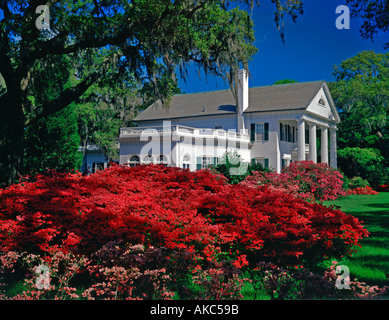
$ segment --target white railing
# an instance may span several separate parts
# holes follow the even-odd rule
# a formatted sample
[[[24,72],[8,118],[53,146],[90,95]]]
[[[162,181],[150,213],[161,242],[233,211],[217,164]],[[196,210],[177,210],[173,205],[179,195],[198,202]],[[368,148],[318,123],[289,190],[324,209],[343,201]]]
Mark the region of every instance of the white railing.
[[[120,128],[120,137],[133,136],[138,136],[142,134],[159,134],[163,133],[174,134],[185,134],[197,136],[205,136],[222,137],[236,139],[245,140],[249,140],[249,135],[244,133],[238,133],[232,130],[227,131],[219,129],[196,128],[179,125],[175,125],[171,126],[164,126],[142,127],[138,127]]]

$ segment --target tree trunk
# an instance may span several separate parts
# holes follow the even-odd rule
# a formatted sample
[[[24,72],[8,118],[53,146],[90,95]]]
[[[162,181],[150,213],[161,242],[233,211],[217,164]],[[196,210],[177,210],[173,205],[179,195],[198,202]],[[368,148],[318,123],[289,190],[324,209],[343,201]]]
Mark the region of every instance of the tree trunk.
[[[20,92],[17,90],[9,90],[4,95],[0,97],[0,109],[1,113],[0,120],[0,184],[4,184],[8,185],[14,183],[19,177],[22,171],[23,161],[24,124],[24,117]]]

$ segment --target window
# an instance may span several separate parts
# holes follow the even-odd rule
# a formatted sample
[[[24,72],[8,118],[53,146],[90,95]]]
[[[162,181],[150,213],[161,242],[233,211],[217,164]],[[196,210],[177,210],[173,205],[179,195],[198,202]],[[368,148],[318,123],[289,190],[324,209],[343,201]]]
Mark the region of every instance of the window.
[[[148,164],[153,163],[153,159],[151,155],[148,155],[143,158],[143,163]]]
[[[268,169],[269,169],[269,159],[267,158],[254,158],[253,160],[252,158],[252,163],[255,164],[260,164],[263,168]]]
[[[129,163],[129,165],[130,167],[134,167],[140,164],[140,157],[136,155],[134,155],[130,158]]]
[[[98,162],[94,163],[92,163],[92,173],[94,173],[100,170],[103,170],[104,168],[104,163]]]
[[[224,129],[223,128],[223,126],[221,125],[215,125],[215,129],[218,130]]]
[[[212,157],[202,157],[202,169],[208,168],[209,166],[213,164],[212,161]]]
[[[320,106],[325,106],[325,104],[326,106],[325,101],[323,97],[321,97],[318,103]]]
[[[182,164],[183,169],[190,169],[190,157],[187,153],[185,156],[184,154],[183,161],[183,166]]]
[[[289,142],[293,142],[292,126],[288,125],[287,126],[287,141]]]
[[[289,159],[282,159],[282,169],[289,166],[292,161]]]
[[[268,141],[269,139],[269,123],[252,123],[251,126],[251,132],[250,139],[251,137],[251,142],[256,141]]]
[[[284,124],[280,123],[280,141],[285,141],[285,131]]]
[[[205,169],[212,165],[217,165],[218,161],[218,158],[216,157],[202,156],[204,157],[197,157],[196,166],[196,168],[197,170],[201,169]]]
[[[167,159],[165,155],[161,154],[162,155],[159,155],[157,162],[157,164],[162,164],[167,165]]]
[[[287,124],[280,123],[280,141],[282,141],[294,143],[297,141],[296,136],[296,130],[295,126],[294,126]]]

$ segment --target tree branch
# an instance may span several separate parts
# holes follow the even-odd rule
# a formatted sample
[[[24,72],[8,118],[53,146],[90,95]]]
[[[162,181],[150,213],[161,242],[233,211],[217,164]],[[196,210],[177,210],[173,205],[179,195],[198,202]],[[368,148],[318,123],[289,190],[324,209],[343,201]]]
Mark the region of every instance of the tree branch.
[[[103,74],[105,74],[108,69],[109,65],[117,58],[117,53],[105,59],[99,68],[94,72],[85,78],[84,80],[74,87],[65,90],[59,97],[41,105],[35,108],[32,113],[36,115],[35,116],[26,120],[25,125],[27,127],[41,118],[57,112],[65,108],[72,102],[79,98],[87,89],[101,78]]]

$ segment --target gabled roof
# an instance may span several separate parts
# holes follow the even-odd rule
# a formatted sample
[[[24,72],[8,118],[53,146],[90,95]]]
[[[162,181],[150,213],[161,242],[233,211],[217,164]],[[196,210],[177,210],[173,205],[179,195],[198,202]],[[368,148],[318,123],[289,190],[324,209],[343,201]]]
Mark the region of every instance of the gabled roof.
[[[175,118],[199,116],[221,114],[236,114],[236,103],[230,90],[221,90],[216,91],[188,94],[175,95],[170,102],[168,108],[164,108],[160,100],[151,105],[135,118],[134,121],[136,121],[170,119]]]
[[[245,112],[254,112],[292,110],[306,109],[323,85],[325,81],[313,81],[315,82],[296,83],[259,87],[253,88],[249,90],[249,106]]]
[[[177,118],[216,115],[236,114],[236,103],[230,90],[220,90],[207,92],[177,95],[172,98],[168,109],[164,109],[160,100],[150,106],[135,118],[134,121],[167,120]],[[249,88],[249,106],[244,113],[253,112],[276,111],[289,110],[299,110],[306,109],[312,100],[323,86],[328,87],[324,81],[316,81],[312,82],[277,85]]]

